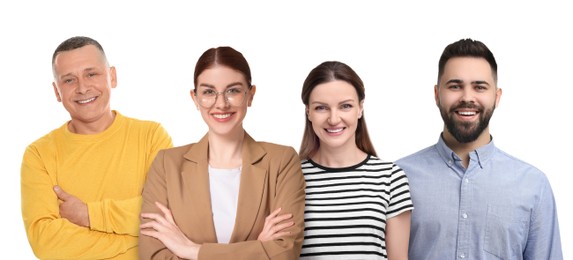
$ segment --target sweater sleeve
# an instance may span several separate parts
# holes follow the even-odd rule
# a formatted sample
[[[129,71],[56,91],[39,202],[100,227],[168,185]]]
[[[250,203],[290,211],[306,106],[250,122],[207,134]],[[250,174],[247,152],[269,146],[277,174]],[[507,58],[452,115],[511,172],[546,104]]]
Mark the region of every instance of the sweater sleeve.
[[[128,234],[126,235],[138,236],[139,232],[139,212],[141,208],[141,196],[137,196],[126,200],[119,200],[105,199],[101,201],[89,202],[87,203],[90,222],[90,229],[107,233]]]
[[[138,236],[139,232],[140,216],[139,217],[142,203],[142,196],[138,196],[121,200],[106,199],[99,201],[87,202],[90,221],[90,228],[93,230],[109,233],[126,234],[134,236]],[[145,158],[145,172],[147,173],[153,160],[159,151],[173,146],[171,138],[163,127],[155,123],[153,128],[140,139],[145,143],[146,150],[144,154]]]
[[[52,188],[58,182],[46,167],[41,154],[32,146],[25,150],[21,170],[21,185],[22,213],[29,242],[36,256],[42,259],[100,259],[113,257],[137,246],[137,241],[130,235],[113,234],[101,232],[78,226],[60,217],[58,199]]]

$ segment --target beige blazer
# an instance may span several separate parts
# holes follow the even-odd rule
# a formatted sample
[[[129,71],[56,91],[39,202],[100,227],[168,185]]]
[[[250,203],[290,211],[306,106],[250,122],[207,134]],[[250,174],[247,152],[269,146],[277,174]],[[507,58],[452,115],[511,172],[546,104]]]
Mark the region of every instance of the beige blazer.
[[[156,201],[168,206],[172,212],[175,222],[186,236],[194,242],[202,245],[199,254],[199,259],[298,259],[302,247],[304,224],[305,182],[300,166],[300,161],[294,149],[290,147],[255,141],[245,132],[242,154],[243,161],[235,226],[229,244],[218,244],[214,227],[210,197],[208,167],[208,135],[204,136],[198,143],[163,150],[158,153],[149,171],[143,191],[143,199],[142,212],[160,212],[154,204]],[[261,242],[256,240],[264,225],[265,219],[271,212],[279,207],[283,208],[281,213],[292,213],[295,225],[289,228],[290,234],[274,241]],[[158,240],[149,236],[139,235],[139,259],[179,259]]]

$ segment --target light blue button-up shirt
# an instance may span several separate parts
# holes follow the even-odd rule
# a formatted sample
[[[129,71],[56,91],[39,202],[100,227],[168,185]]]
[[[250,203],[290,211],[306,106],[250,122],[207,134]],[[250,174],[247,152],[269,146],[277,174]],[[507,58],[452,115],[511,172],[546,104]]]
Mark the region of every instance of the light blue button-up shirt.
[[[545,175],[538,169],[497,149],[492,141],[486,145],[470,153],[470,159],[467,169],[462,165],[462,160],[449,148],[440,136],[438,143],[395,162],[405,171],[409,181],[411,196],[414,205],[409,246],[409,260],[429,259],[436,260],[459,259],[504,259],[557,260],[563,259],[562,254],[555,201],[550,185]]]

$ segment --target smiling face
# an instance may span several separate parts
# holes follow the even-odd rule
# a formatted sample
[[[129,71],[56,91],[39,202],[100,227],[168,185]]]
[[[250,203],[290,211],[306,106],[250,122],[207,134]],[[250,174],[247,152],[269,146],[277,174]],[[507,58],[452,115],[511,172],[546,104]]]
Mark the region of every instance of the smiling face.
[[[204,120],[208,125],[210,133],[222,136],[234,136],[240,134],[244,131],[242,124],[243,120],[246,115],[247,109],[251,104],[254,95],[256,90],[255,85],[250,88],[243,74],[226,66],[216,65],[215,66],[204,70],[197,78],[197,86],[194,92],[192,91],[191,95]],[[211,106],[206,106],[207,103],[201,100],[207,100],[206,96],[212,96],[214,95],[216,99]],[[236,101],[240,95],[244,95],[241,103]],[[231,100],[225,99],[226,94]]]
[[[312,125],[313,130],[320,140],[320,149],[340,149],[338,148],[349,149],[356,148],[356,142],[355,138],[358,121],[362,113],[362,104],[359,100],[355,88],[346,81],[337,80],[317,85],[311,92],[307,109],[308,118]]]
[[[70,129],[74,132],[82,133],[82,129],[86,128],[104,130],[113,122],[113,115],[110,108],[110,97],[111,89],[116,87],[116,77],[115,68],[108,66],[105,58],[98,48],[92,45],[87,45],[83,47],[59,53],[55,58],[53,67],[54,79],[53,85],[57,100],[62,103],[71,116]]]
[[[482,140],[486,143],[489,142],[489,121],[499,101],[501,94],[501,89],[497,88],[489,63],[484,58],[464,57],[458,57],[449,59],[446,64],[438,86],[435,86],[435,100],[445,124],[444,134],[452,137],[460,143],[469,143],[478,140]]]

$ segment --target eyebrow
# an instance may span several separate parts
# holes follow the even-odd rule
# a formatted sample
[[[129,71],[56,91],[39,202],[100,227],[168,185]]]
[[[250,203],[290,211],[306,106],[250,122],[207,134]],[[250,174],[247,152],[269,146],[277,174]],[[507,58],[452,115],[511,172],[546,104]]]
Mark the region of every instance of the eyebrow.
[[[61,79],[69,76],[75,76],[73,72],[71,72],[60,76],[59,78]],[[93,71],[98,69],[94,67],[90,67],[85,69],[81,72],[88,72]]]
[[[471,82],[472,85],[491,85],[486,81],[480,80],[476,80]],[[446,86],[447,84],[456,83],[458,84],[463,83],[463,80],[457,79],[451,79],[446,82]]]
[[[348,99],[344,100],[338,103],[338,104],[349,103],[355,103],[355,100],[353,99]],[[320,104],[327,105],[327,103],[319,101],[314,101],[310,103],[313,104]]]
[[[238,85],[242,86],[245,85],[241,82],[234,82],[229,84],[224,88],[227,89]],[[205,83],[201,83],[200,85],[199,83],[199,87],[215,88],[215,86],[210,84]]]

